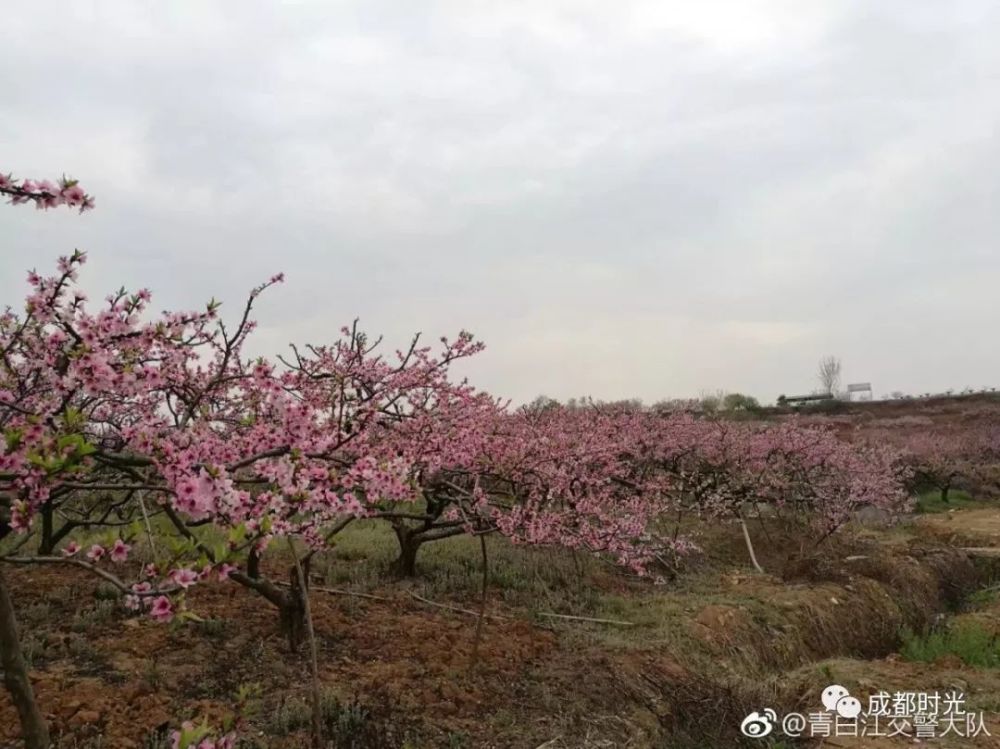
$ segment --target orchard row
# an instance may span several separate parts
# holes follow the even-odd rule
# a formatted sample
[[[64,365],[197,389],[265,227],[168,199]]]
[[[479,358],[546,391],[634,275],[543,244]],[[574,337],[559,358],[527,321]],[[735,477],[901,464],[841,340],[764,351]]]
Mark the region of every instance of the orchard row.
[[[208,579],[227,580],[252,590],[275,607],[293,650],[307,638],[308,566],[312,556],[336,543],[338,533],[359,518],[390,523],[400,544],[395,572],[412,576],[422,545],[461,534],[501,534],[515,543],[565,547],[604,556],[640,575],[653,574],[694,547],[664,520],[685,514],[742,524],[751,560],[757,566],[745,519],[779,514],[813,528],[819,541],[871,506],[891,518],[906,510],[914,476],[946,489],[968,461],[993,444],[846,442],[827,429],[786,422],[733,421],[599,405],[516,409],[450,374],[454,364],[483,350],[466,331],[427,347],[417,336],[405,350],[389,350],[354,326],[342,329],[336,340],[292,347],[274,360],[244,354],[255,327],[254,304],[282,275],[254,288],[238,312],[224,320],[216,300],[199,310],[153,314],[149,290],[118,291],[91,305],[77,283],[85,253],[61,258],[53,275],[29,273],[26,301],[0,314],[0,538],[6,550],[0,562],[82,568],[119,587],[128,606],[161,621],[188,617],[186,590]],[[19,655],[10,602],[0,576],[0,656],[29,748],[48,744]],[[19,181],[0,174],[0,191],[14,203],[91,208],[94,200],[74,181]],[[265,574],[261,561],[274,543],[286,544],[295,561],[289,584]],[[146,537],[154,560],[142,565],[128,563],[134,546]]]
[[[401,546],[396,572],[411,575],[421,545],[459,534],[502,534],[517,543],[562,546],[607,556],[639,573],[654,571],[657,564],[691,548],[685,538],[662,533],[664,517],[680,512],[739,521],[754,513],[783,514],[812,525],[821,537],[833,532],[866,506],[894,515],[906,508],[907,453],[885,445],[848,443],[829,430],[790,423],[734,422],[609,407],[514,409],[448,374],[454,362],[477,354],[483,347],[465,332],[432,348],[415,339],[406,350],[388,351],[352,326],[324,345],[295,346],[274,360],[244,356],[255,301],[280,275],[252,291],[237,317],[224,322],[217,301],[201,310],[150,315],[148,290],[114,292],[92,309],[76,282],[85,254],[62,258],[54,276],[29,275],[30,291],[22,310],[0,316],[0,490],[9,531],[36,537],[15,560],[81,566],[115,580],[137,606],[166,621],[183,605],[183,591],[213,573],[255,590],[282,611],[294,644],[302,634],[292,613],[301,609],[292,592],[261,575],[260,559],[275,539],[300,538],[312,554],[336,542],[336,534],[357,518],[378,518],[392,525]],[[165,557],[143,568],[141,579],[128,581],[108,568],[124,561],[134,540],[154,524],[177,536]],[[80,550],[74,534],[108,528],[107,542]]]

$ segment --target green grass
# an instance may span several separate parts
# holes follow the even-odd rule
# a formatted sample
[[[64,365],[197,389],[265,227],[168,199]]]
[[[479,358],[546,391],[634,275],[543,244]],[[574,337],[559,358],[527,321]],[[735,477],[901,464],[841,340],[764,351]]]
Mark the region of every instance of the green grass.
[[[967,597],[966,602],[966,607],[971,610],[985,608],[994,604],[1000,601],[1000,585],[994,585],[974,592]]]
[[[949,493],[947,502],[942,501],[940,491],[934,489],[923,492],[918,496],[916,504],[916,512],[923,514],[941,513],[956,509],[966,509],[986,506],[985,503],[976,500],[965,491],[952,489]]]
[[[917,635],[910,631],[904,631],[902,635],[903,642],[900,652],[905,660],[931,663],[944,656],[953,655],[961,659],[966,665],[982,668],[993,668],[1000,667],[1000,642],[995,635],[974,622],[936,631],[923,635]]]
[[[566,604],[592,602],[594,591],[590,583],[591,576],[598,571],[601,563],[588,556],[563,550],[517,546],[498,536],[492,536],[487,539],[490,590],[501,590],[505,597],[551,600]],[[397,541],[388,524],[378,521],[357,521],[337,536],[334,548],[326,557],[325,577],[329,585],[349,585],[358,589],[367,589],[388,581],[388,567],[399,551]],[[479,539],[467,536],[458,536],[428,543],[421,547],[417,560],[418,575],[413,584],[423,588],[423,594],[476,596],[482,584],[482,561]]]
[[[376,749],[382,747],[407,745],[402,740],[407,732],[405,727],[386,712],[389,708],[385,703],[373,708],[363,704],[356,699],[344,701],[333,690],[325,690],[319,696],[319,707],[322,731],[330,749]],[[293,697],[280,703],[267,717],[265,727],[267,733],[277,736],[286,736],[311,729],[312,720],[312,708],[309,699]]]
[[[721,584],[715,572],[693,572],[665,587],[623,577],[614,567],[587,554],[563,549],[517,545],[497,535],[487,537],[489,569],[488,612],[533,620],[538,626],[557,631],[567,642],[616,650],[661,647],[673,653],[683,653],[686,662],[713,669],[716,658],[689,626],[691,617],[708,604],[747,606],[756,611],[766,609],[767,604]],[[389,525],[381,520],[355,521],[337,537],[335,548],[317,557],[312,570],[322,575],[327,586],[361,592],[392,596],[406,590],[436,602],[478,610],[482,583],[482,557],[478,538],[459,536],[426,544],[419,550],[416,578],[400,581],[388,574],[388,566],[398,553],[398,543]],[[626,622],[632,625],[566,620],[542,615],[551,613]],[[358,598],[344,598],[342,607],[365,606]]]
[[[647,581],[634,586],[619,577],[611,566],[587,554],[564,549],[517,545],[497,535],[487,537],[489,573],[488,610],[494,613],[532,618],[540,625],[565,632],[568,636],[606,646],[627,648],[688,639],[689,633],[680,621],[687,615],[677,596],[679,586],[664,588],[651,586]],[[327,586],[391,595],[398,586],[434,601],[478,609],[482,580],[482,561],[479,538],[459,536],[425,544],[418,553],[416,578],[398,582],[388,572],[389,563],[398,555],[397,539],[386,522],[366,520],[354,522],[338,536],[333,551],[322,554],[313,569],[324,576]],[[578,621],[570,622],[540,615],[544,612],[632,622],[632,627]],[[343,605],[353,605],[357,599],[348,599]],[[681,648],[691,650],[690,643]]]

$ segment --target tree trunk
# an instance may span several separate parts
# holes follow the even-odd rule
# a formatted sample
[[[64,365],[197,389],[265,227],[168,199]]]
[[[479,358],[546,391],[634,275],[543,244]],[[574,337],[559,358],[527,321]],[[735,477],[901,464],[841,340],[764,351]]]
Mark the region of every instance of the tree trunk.
[[[298,581],[297,569],[292,568],[291,588],[284,589],[265,578],[255,578],[238,570],[229,574],[231,580],[258,593],[278,609],[281,633],[288,639],[290,650],[295,653],[304,639],[306,632],[304,597]]]
[[[950,484],[946,484],[941,487],[940,494],[941,501],[944,503],[949,503],[949,498]]]
[[[38,554],[41,556],[49,556],[53,554],[55,546],[53,523],[53,519],[54,511],[51,502],[45,502],[40,509],[40,513],[42,518],[41,531],[41,536],[38,548]]]
[[[288,642],[290,651],[296,653],[305,638],[305,612],[299,597],[290,597],[288,602],[279,609],[281,629]]]
[[[308,589],[308,567],[303,565],[300,561],[291,538],[287,538],[290,551],[293,557],[294,565],[292,569],[293,579],[298,583],[297,588],[303,608],[303,618],[310,648],[311,695],[312,707],[312,743],[313,749],[323,749],[323,726],[318,665],[318,653],[310,605]]]
[[[399,556],[391,565],[390,570],[395,576],[407,578],[416,576],[416,557],[423,540],[418,537],[415,532],[404,526],[395,526],[394,529],[396,533],[400,548]]]
[[[279,608],[282,633],[286,636],[291,651],[295,653],[306,638],[307,632],[307,604],[305,599],[306,593],[301,584],[297,568],[293,567],[291,571],[290,588],[287,595]],[[308,581],[308,573],[302,578]]]
[[[487,598],[488,592],[488,559],[485,534],[479,536],[482,560],[482,587],[480,609],[475,631],[471,660],[471,666],[474,668],[478,661],[478,651],[481,640],[483,625],[486,613]]]
[[[49,749],[50,743],[48,728],[37,706],[18,639],[13,604],[0,571],[0,665],[3,669],[4,683],[18,712],[25,749]]]
[[[252,579],[256,580],[260,579],[260,567],[261,555],[255,548],[251,548],[247,561],[247,575]]]

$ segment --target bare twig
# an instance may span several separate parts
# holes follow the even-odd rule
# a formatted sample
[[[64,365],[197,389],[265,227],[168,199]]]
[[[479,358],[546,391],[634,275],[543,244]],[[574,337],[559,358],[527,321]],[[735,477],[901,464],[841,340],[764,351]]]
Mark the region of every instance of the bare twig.
[[[410,591],[409,595],[413,598],[427,605],[473,616],[479,617],[481,612],[445,604],[440,603],[430,600]],[[484,614],[487,618],[507,620],[512,620],[516,618],[497,614]]]
[[[388,597],[334,588],[315,586],[310,589],[334,595],[339,595],[362,598],[387,602],[393,602],[395,599]],[[290,587],[288,583],[277,581],[275,584],[281,587]]]
[[[137,592],[116,576],[85,561],[69,557],[52,557],[46,556],[24,557],[2,556],[0,562],[23,565],[46,564],[59,564],[80,567],[106,580],[123,593],[140,597],[158,596],[171,593],[177,590],[177,586],[169,586],[145,592]]]
[[[636,623],[627,621],[579,616],[568,615],[544,612],[540,612],[536,615],[551,618],[555,618],[563,620],[578,621],[624,626],[636,626]]]
[[[406,591],[410,597],[423,604],[437,608],[476,617],[491,619],[511,621],[531,621],[518,617],[484,612],[438,602],[428,599],[412,591]],[[637,626],[635,622],[582,616],[577,616],[538,611],[537,616],[552,618],[568,621],[575,621],[624,626]],[[397,602],[395,598],[340,589],[315,586],[312,590],[329,594],[356,597],[390,603]],[[288,583],[278,582],[277,585],[287,587]]]
[[[156,559],[157,554],[154,540],[154,536],[144,499],[142,490],[137,491],[137,497],[144,520],[151,552],[154,559]]]

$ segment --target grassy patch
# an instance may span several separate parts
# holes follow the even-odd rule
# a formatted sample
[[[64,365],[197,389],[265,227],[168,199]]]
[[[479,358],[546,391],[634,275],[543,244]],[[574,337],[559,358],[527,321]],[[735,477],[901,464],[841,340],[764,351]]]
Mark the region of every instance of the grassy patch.
[[[976,623],[967,623],[960,626],[955,626],[921,635],[917,635],[911,631],[904,631],[902,635],[903,642],[900,652],[905,660],[933,663],[940,658],[948,656],[956,656],[967,665],[982,668],[993,668],[1000,667],[1000,643],[996,635]]]
[[[993,586],[984,588],[969,595],[966,601],[966,607],[971,610],[986,608],[992,606],[1000,601],[1000,585]]]
[[[118,618],[120,613],[117,602],[98,598],[92,606],[78,610],[74,615],[70,625],[73,632],[80,633],[89,632]]]
[[[942,501],[940,491],[935,489],[923,492],[918,496],[915,509],[917,513],[924,514],[942,513],[957,509],[964,509],[984,507],[984,503],[976,500],[965,491],[957,490],[950,490],[948,497],[948,502]]]
[[[517,546],[499,536],[487,538],[490,590],[501,591],[504,598],[511,601],[519,599],[545,602],[554,599],[567,604],[576,598],[586,598],[593,603],[592,577],[601,569],[601,563],[584,554],[574,554],[568,550]],[[357,521],[337,536],[334,549],[329,555],[325,575],[327,583],[333,585],[348,585],[355,589],[368,590],[391,580],[387,573],[390,562],[399,554],[398,543],[388,524],[378,521]],[[477,597],[482,581],[482,563],[479,539],[467,536],[457,536],[423,545],[417,557],[418,576],[412,582],[425,595]]]
[[[333,691],[324,691],[320,696],[320,717],[323,734],[330,749],[381,749],[389,747],[406,746],[406,728],[392,714],[387,702],[383,701],[374,707],[363,704],[356,699],[344,702]],[[308,697],[285,700],[268,716],[265,729],[269,734],[279,736],[299,735],[310,729],[312,721],[312,708]]]

